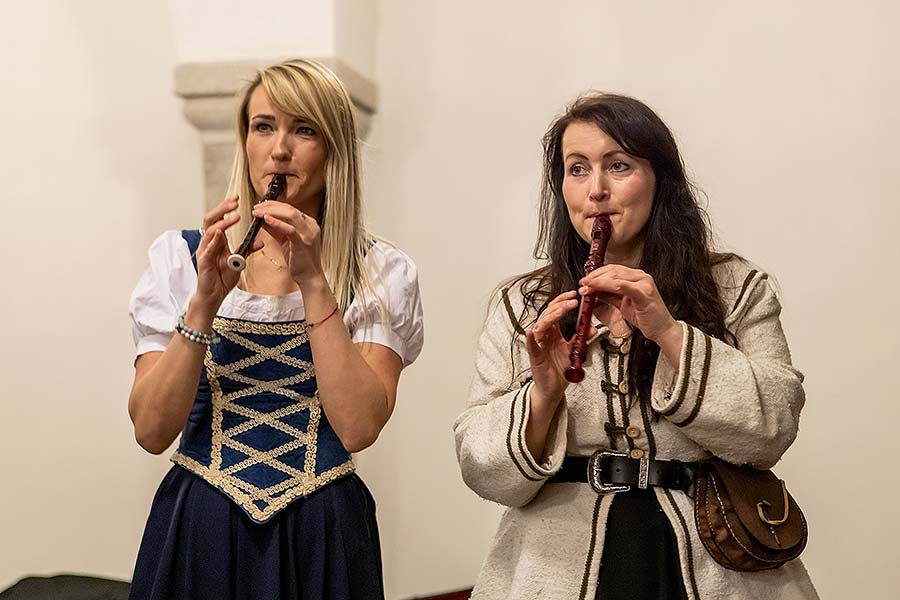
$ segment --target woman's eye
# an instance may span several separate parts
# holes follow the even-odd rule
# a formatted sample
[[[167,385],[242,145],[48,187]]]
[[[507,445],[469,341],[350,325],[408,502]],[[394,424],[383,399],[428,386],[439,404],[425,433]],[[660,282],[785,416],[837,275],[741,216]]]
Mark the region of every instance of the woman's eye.
[[[271,131],[271,127],[268,123],[262,122],[258,122],[253,125],[253,131],[262,133]]]
[[[314,136],[316,132],[311,128],[307,126],[302,126],[297,128],[297,133],[301,135],[308,136]]]
[[[583,175],[587,172],[581,164],[575,164],[570,167],[569,171],[570,175],[575,176],[579,176]]]
[[[620,161],[615,161],[610,165],[610,169],[615,172],[621,172],[625,171],[630,167],[627,163]]]

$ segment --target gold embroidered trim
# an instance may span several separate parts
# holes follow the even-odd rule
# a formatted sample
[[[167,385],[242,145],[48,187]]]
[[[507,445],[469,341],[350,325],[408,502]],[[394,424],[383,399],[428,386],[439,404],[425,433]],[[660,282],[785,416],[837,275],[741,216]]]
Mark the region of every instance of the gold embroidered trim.
[[[300,336],[300,343],[305,343],[308,339],[307,331],[304,322],[278,323],[263,323],[229,319],[221,317],[216,317],[213,322],[213,328],[220,334],[231,331],[238,333],[271,334],[279,335]]]
[[[284,353],[304,343],[299,335],[275,347],[265,347],[232,332],[221,332],[221,336],[254,352],[254,355],[231,364],[222,366],[223,372],[235,372],[253,365],[272,359],[305,371],[312,371],[313,366],[311,362],[289,356]]]
[[[217,373],[221,376],[224,375],[233,380],[250,385],[250,387],[228,395],[229,400],[239,397],[243,397],[249,395],[255,395],[261,392],[268,392],[277,393],[298,400],[305,397],[287,388],[287,386],[306,381],[312,377],[314,373],[308,375],[302,373],[289,377],[271,381],[258,380],[236,373],[229,374]]]
[[[230,448],[249,456],[242,461],[222,470],[222,474],[229,475],[257,464],[264,464],[298,479],[304,479],[304,472],[296,469],[276,459],[282,455],[303,446],[307,440],[303,439],[293,440],[287,443],[267,451],[262,451],[229,438],[224,438],[224,444]]]
[[[282,495],[276,498],[267,497],[265,492],[270,489],[260,490],[248,483],[233,477],[218,477],[208,468],[191,458],[176,452],[171,459],[176,463],[212,483],[227,493],[255,519],[262,522],[266,521],[279,510],[283,508],[297,497],[308,495],[317,489],[338,478],[354,471],[355,467],[352,461],[348,461],[323,473],[313,480],[304,485],[289,489]],[[268,502],[268,506],[264,509],[260,509],[252,500],[256,499],[240,488],[250,488],[252,494],[261,496],[258,499]],[[284,487],[283,483],[272,487]]]
[[[308,341],[305,324],[301,323],[274,324],[239,321],[216,317],[212,327],[223,337],[254,352],[253,356],[229,364],[217,365],[209,348],[204,361],[212,395],[212,420],[210,466],[206,467],[196,460],[178,452],[173,455],[172,461],[196,474],[225,492],[257,521],[265,521],[296,498],[307,495],[333,480],[355,470],[352,459],[316,476],[317,435],[321,420],[321,405],[317,393],[312,397],[306,397],[287,387],[311,379],[316,374],[312,363],[285,354]],[[267,426],[291,436],[292,440],[278,447],[265,451],[250,447],[235,438],[259,426]],[[274,360],[297,368],[302,372],[274,381],[259,380],[238,372],[267,360]],[[257,464],[264,464],[289,476],[284,481],[263,489],[236,477],[236,473]],[[265,413],[237,403],[239,399],[263,392],[278,394],[293,400],[292,404],[270,413]],[[243,337],[242,333],[287,335],[291,338],[271,349]],[[306,445],[303,470],[293,467],[278,459],[283,455]],[[309,410],[309,419],[305,433],[280,419],[305,410]],[[230,448],[248,457],[222,470],[222,447]],[[225,411],[245,417],[247,421],[223,431],[223,416]],[[247,384],[247,388],[228,394],[223,392],[221,378]],[[264,509],[257,506],[257,500],[266,503]]]
[[[232,438],[253,428],[260,424],[265,424],[297,438],[305,437],[308,433],[297,429],[279,420],[284,417],[299,412],[316,407],[314,399],[306,399],[294,405],[288,406],[270,413],[262,413],[247,407],[235,404],[231,405],[231,410],[238,414],[249,418],[250,420],[225,431],[223,435]]]
[[[214,375],[217,366],[211,352],[211,347],[207,347],[206,356],[204,362],[211,390],[213,410],[211,428],[212,432],[211,453],[211,459],[210,468],[214,473],[218,473],[221,466],[222,458],[221,454],[222,442],[222,425],[223,415],[222,410],[223,402],[223,392],[218,377]]]
[[[314,398],[315,404],[310,410],[309,419],[307,429],[309,441],[306,454],[304,458],[304,470],[314,476],[315,472],[316,455],[317,447],[317,433],[320,420],[321,408],[317,390]]]

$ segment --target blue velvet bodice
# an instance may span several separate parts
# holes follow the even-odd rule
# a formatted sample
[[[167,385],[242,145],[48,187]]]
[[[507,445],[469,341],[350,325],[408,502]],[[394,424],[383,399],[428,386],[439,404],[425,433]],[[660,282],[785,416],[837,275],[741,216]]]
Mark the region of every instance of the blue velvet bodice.
[[[311,350],[304,321],[269,323],[217,317],[212,326],[222,340],[208,347],[195,401],[182,433],[179,447],[172,458],[174,462],[201,477],[231,498],[255,521],[264,522],[297,498],[305,496],[333,480],[354,470],[352,460],[328,422],[319,401]]]
[[[209,347],[195,402],[182,434],[180,445],[172,460],[203,478],[229,496],[256,521],[264,522],[295,498],[304,496],[342,475],[352,472],[354,464],[324,415],[318,397],[309,343],[304,322],[266,323],[216,318],[213,327],[223,340]]]

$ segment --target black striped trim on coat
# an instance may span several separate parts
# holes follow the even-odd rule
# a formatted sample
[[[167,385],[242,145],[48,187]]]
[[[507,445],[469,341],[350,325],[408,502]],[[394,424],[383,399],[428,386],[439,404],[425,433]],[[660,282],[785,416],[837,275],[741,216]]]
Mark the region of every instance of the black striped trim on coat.
[[[585,565],[579,600],[586,600],[588,591],[588,585],[594,553],[596,549],[597,532],[599,517],[599,513],[603,497],[598,495],[594,505],[591,533],[591,539]]]
[[[695,600],[700,600],[700,598],[694,570],[693,553],[690,534],[687,523],[671,492],[667,487],[662,489],[675,513],[681,525],[684,537],[687,553],[688,570],[690,583]]]
[[[640,398],[641,417],[648,440],[649,452],[649,459],[654,460],[656,456],[656,446],[655,439],[651,427],[651,422],[649,401]]]
[[[501,291],[501,296],[510,321],[515,331],[521,335],[525,335],[525,331],[519,322],[516,316],[508,294],[508,288],[503,288]]]
[[[749,288],[751,283],[759,271],[754,269],[749,272],[743,283],[739,294],[732,307],[731,314],[732,314],[737,310],[743,299],[745,294]],[[768,274],[762,272],[761,276],[761,280],[764,280],[768,278]]]
[[[601,390],[606,394],[607,414],[607,420],[609,427],[607,430],[607,434],[610,444],[611,450],[618,450],[618,445],[614,434],[610,433],[610,429],[616,427],[615,409],[613,403],[613,395],[610,386],[604,386],[603,383],[607,383],[611,377],[609,361],[610,354],[603,352],[604,368],[604,373],[605,381],[601,381]]]
[[[533,474],[541,478],[545,477],[529,452],[527,452],[524,443],[524,439],[526,423],[526,406],[529,401],[529,392],[534,382],[527,382],[523,388],[524,392],[522,395],[521,410],[521,415],[518,434],[518,447],[528,467],[532,470]]]
[[[531,481],[538,482],[542,480],[541,478],[536,478],[529,475],[523,468],[516,457],[513,450],[512,442],[515,420],[515,413],[516,403],[519,397],[523,392],[525,388],[524,385],[515,395],[510,407],[510,417],[506,442],[509,455],[516,467],[522,475],[525,478]]]
[[[670,416],[679,410],[684,401],[687,388],[690,376],[690,370],[692,359],[694,338],[693,327],[687,326],[686,354],[687,358],[685,362],[685,367],[684,371],[675,402],[669,409],[665,410],[662,414],[666,416]]]
[[[750,283],[758,271],[754,269],[750,271],[743,282],[741,289],[733,305],[732,310],[732,314],[736,310],[748,288]]]
[[[688,425],[693,422],[699,412],[704,398],[710,367],[711,360],[712,342],[711,337],[704,333],[703,337],[705,341],[705,350],[698,392],[694,407],[688,417],[681,421],[673,423],[677,426],[683,427]]]

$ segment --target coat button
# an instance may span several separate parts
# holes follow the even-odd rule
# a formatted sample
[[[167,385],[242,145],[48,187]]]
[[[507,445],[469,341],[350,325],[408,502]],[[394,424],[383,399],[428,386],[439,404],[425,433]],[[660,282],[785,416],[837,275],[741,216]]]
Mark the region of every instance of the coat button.
[[[626,435],[630,438],[634,439],[638,438],[641,434],[641,430],[636,426],[632,425],[626,428]]]
[[[628,392],[628,387],[627,380],[622,380],[618,385],[618,391],[622,394],[627,394]]]
[[[630,451],[630,457],[634,459],[639,459],[643,458],[644,454],[643,450],[639,448],[636,448]]]

